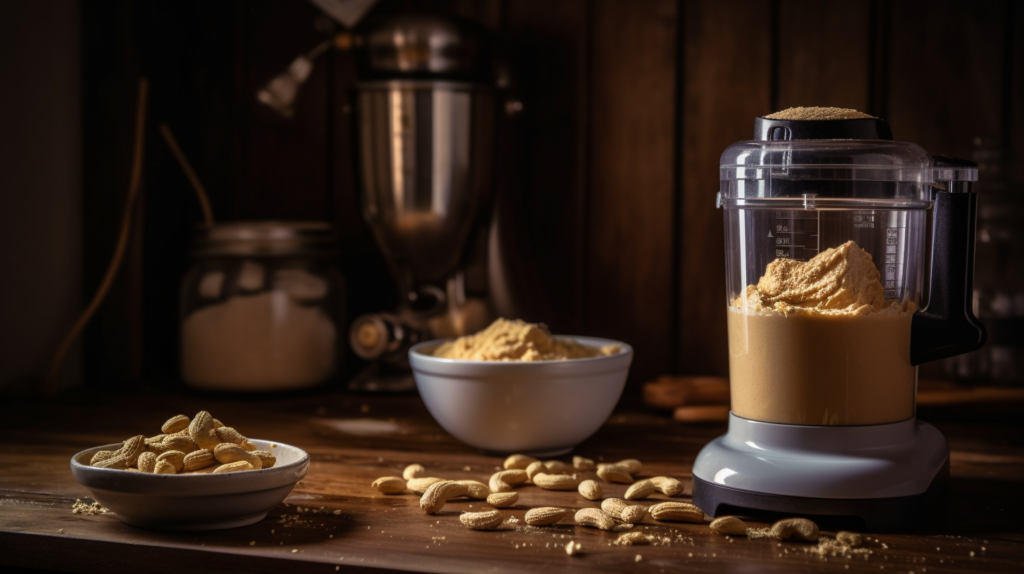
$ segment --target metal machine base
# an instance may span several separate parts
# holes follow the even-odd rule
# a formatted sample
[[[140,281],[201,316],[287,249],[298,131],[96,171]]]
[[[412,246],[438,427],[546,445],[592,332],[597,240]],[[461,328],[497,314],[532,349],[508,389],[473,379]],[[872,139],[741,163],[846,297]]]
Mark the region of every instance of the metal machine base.
[[[763,513],[824,517],[830,517],[833,522],[859,521],[871,531],[899,530],[911,528],[927,520],[948,483],[949,469],[948,444],[935,427],[912,419],[890,424],[859,426],[833,426],[789,425],[754,421],[730,414],[729,432],[705,446],[698,456],[693,469],[693,502],[712,517],[726,514],[755,515]]]

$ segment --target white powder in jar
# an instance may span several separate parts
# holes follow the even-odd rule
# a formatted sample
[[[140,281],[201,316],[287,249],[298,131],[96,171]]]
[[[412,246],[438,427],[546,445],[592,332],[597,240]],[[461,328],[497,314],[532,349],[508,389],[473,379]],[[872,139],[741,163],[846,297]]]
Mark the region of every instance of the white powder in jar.
[[[223,303],[205,306],[188,315],[182,325],[182,373],[185,380],[194,387],[215,390],[242,391],[266,391],[304,388],[323,382],[333,374],[335,367],[336,330],[332,321],[320,308],[299,305],[285,292],[272,290],[255,295],[235,296]]]

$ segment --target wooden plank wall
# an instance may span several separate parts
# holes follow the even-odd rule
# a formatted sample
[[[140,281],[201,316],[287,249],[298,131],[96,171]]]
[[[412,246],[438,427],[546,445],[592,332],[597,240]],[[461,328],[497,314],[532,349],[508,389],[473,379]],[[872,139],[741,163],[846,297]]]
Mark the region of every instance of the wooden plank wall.
[[[600,335],[629,341],[637,349],[632,380],[637,383],[663,373],[726,374],[727,366],[725,326],[722,215],[714,206],[720,152],[731,142],[750,138],[753,117],[798,104],[855,107],[890,119],[897,138],[917,142],[932,152],[970,157],[974,137],[994,138],[1015,155],[1014,179],[1024,184],[1024,10],[1010,0],[971,3],[948,0],[643,0],[384,0],[376,10],[443,9],[480,21],[498,37],[511,80],[506,97],[523,101],[523,113],[500,119],[495,191],[521,276],[516,277],[526,319],[547,321],[556,332]],[[171,124],[209,186],[215,208],[222,218],[332,219],[342,234],[341,269],[348,279],[350,315],[387,308],[395,298],[383,259],[359,213],[354,188],[349,90],[356,79],[350,53],[332,52],[319,62],[297,103],[295,118],[284,120],[254,101],[256,88],[324,36],[312,23],[318,12],[306,1],[254,0],[214,3],[185,0],[130,4],[84,3],[87,69],[104,73],[86,77],[87,107],[87,140],[123,151],[131,119],[110,103],[132,101],[130,76],[140,67],[154,81],[154,113]],[[141,286],[126,276],[123,288],[145,296],[125,299],[143,319],[127,339],[141,341],[146,376],[174,380],[176,373],[175,297],[191,226],[198,218],[183,177],[156,139],[150,137],[146,214]],[[87,213],[116,213],[124,188],[111,169],[95,168],[87,173]],[[110,234],[93,226],[87,249],[92,278],[109,251]],[[115,358],[126,337],[105,340],[96,328],[90,348]],[[114,54],[109,39],[134,34],[137,53]],[[92,379],[125,376],[108,362],[91,364]],[[128,316],[121,301],[108,304],[100,325]],[[101,94],[114,90],[104,109]]]

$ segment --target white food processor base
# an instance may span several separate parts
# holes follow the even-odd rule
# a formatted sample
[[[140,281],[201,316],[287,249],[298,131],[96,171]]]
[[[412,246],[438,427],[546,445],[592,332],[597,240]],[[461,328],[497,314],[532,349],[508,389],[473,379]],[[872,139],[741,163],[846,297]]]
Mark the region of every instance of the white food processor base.
[[[728,432],[705,446],[697,456],[693,469],[693,501],[709,515],[743,514],[755,511],[859,520],[872,531],[905,530],[926,521],[935,507],[934,502],[944,491],[949,476],[949,450],[945,439],[936,428],[915,418],[895,423],[863,426],[817,426],[768,423],[746,419],[730,413]]]

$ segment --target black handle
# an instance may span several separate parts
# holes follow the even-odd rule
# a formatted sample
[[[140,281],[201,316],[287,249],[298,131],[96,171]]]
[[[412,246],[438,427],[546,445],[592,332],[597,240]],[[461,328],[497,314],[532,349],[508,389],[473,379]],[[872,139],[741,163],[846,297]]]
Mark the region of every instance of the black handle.
[[[972,307],[977,195],[970,190],[970,181],[947,181],[947,191],[937,191],[935,195],[929,299],[926,306],[913,315],[911,337],[911,364],[917,365],[950,357],[979,349],[985,342],[986,330],[974,315]],[[937,166],[954,168],[972,165],[968,161],[934,157]]]

